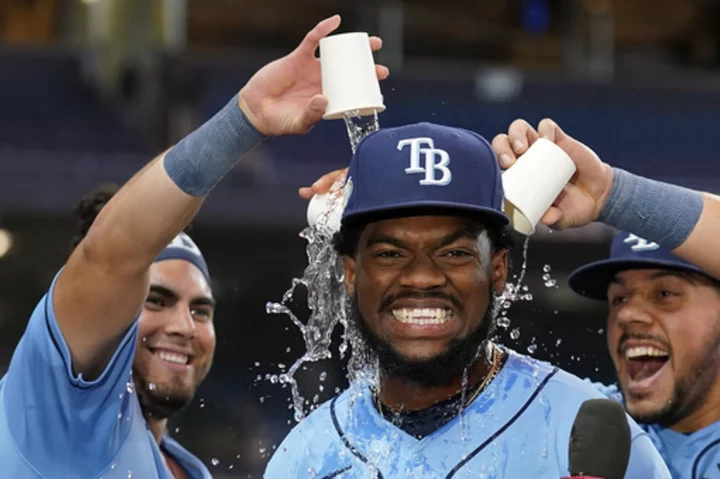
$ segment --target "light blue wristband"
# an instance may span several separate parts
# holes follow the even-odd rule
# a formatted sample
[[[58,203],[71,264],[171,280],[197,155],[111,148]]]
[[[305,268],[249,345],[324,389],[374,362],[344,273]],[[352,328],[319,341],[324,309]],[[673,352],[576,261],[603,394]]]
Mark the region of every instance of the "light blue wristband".
[[[255,129],[239,107],[237,94],[228,104],[202,126],[182,140],[165,155],[163,164],[167,173],[176,185],[187,194],[194,196],[206,196],[235,165],[243,155],[262,142],[266,137]]]
[[[619,229],[658,243],[665,248],[672,251],[686,241],[699,220],[703,207],[703,198],[700,192],[638,176],[617,168],[613,168],[613,183],[610,194],[597,220]]]

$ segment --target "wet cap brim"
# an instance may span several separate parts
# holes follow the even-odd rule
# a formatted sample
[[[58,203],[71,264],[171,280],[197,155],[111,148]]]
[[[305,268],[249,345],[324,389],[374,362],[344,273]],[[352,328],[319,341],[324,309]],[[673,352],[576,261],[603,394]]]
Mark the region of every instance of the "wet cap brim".
[[[608,287],[618,273],[629,270],[644,269],[667,269],[684,272],[698,273],[704,276],[710,277],[697,268],[672,261],[632,259],[609,259],[591,263],[577,269],[568,277],[568,284],[573,291],[578,294],[594,300],[607,301]]]

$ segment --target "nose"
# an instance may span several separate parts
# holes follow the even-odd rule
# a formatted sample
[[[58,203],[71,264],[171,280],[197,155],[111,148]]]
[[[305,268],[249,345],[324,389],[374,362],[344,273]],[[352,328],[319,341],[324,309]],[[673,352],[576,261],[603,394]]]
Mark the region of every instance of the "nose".
[[[166,325],[166,333],[171,336],[180,336],[189,340],[195,339],[196,333],[196,325],[188,305],[177,304],[176,309],[173,313],[170,320]]]
[[[616,319],[620,326],[624,328],[634,324],[651,324],[653,320],[646,304],[641,298],[631,297],[619,309],[616,314]]]
[[[445,286],[447,282],[447,277],[442,269],[427,255],[423,254],[418,256],[403,269],[399,279],[400,284],[405,287],[424,290]]]

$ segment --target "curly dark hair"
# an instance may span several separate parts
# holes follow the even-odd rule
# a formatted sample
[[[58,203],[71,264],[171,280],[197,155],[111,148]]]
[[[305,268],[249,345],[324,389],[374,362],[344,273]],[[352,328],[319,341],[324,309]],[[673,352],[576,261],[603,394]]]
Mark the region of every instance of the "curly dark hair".
[[[78,228],[76,236],[72,239],[72,249],[76,248],[80,242],[84,239],[93,223],[100,212],[120,188],[118,184],[103,184],[94,189],[87,194],[78,202],[73,211],[75,217],[77,221]]]
[[[120,186],[113,183],[108,183],[100,185],[88,193],[78,202],[73,211],[77,221],[77,234],[72,240],[71,246],[73,251],[85,237],[99,213],[116,193],[120,190]],[[188,225],[184,230],[187,234],[192,230],[191,225]]]

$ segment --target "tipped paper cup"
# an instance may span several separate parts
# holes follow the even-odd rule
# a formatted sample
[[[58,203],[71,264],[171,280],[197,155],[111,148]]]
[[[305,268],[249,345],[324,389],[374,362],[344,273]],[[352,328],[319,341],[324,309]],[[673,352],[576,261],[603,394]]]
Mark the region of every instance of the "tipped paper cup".
[[[385,110],[382,96],[375,68],[375,64],[367,33],[347,33],[327,37],[320,40],[320,55],[323,93],[329,100],[324,119],[339,119],[348,114],[352,114],[356,116],[367,116]]]
[[[306,215],[309,226],[314,227],[327,235],[331,235],[340,230],[341,220],[343,209],[342,199],[334,199],[331,194],[326,193],[313,196],[309,203]]]
[[[529,235],[535,231],[535,227],[544,214],[548,210],[575,172],[576,166],[568,155],[559,147],[549,140],[540,138],[517,161],[514,165],[503,173],[502,178],[505,196],[505,212],[510,219],[514,229],[522,234]]]

